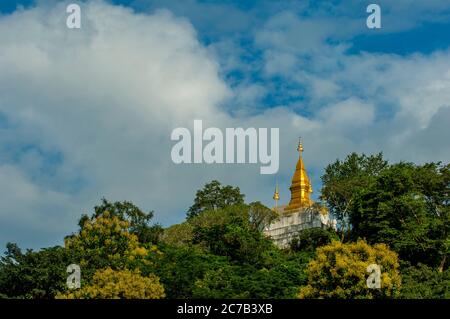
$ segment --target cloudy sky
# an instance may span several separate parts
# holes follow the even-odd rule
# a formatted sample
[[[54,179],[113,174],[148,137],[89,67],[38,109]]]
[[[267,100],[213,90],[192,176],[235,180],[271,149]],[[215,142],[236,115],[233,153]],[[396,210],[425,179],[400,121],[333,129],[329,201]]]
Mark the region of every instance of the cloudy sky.
[[[341,1],[226,1],[168,0],[60,1],[46,0],[2,1],[0,5],[0,247],[9,241],[33,249],[62,243],[64,236],[76,230],[77,220],[82,213],[89,213],[102,197],[112,200],[130,200],[145,210],[155,210],[156,221],[166,225],[182,222],[197,190],[212,179],[240,187],[248,201],[259,200],[270,206],[275,179],[279,180],[282,203],[289,200],[289,185],[297,157],[296,148],[298,135],[304,138],[304,156],[317,198],[320,188],[320,177],[327,164],[353,151],[371,153],[383,151],[389,161],[442,161],[447,163],[450,156],[450,6],[449,0]],[[277,175],[260,175],[259,164],[174,165],[171,160],[171,131],[178,126],[192,128],[194,119],[202,119],[205,127],[280,127],[280,169]],[[382,29],[366,28],[366,6],[374,1],[382,8]],[[66,28],[66,6],[72,2],[80,4],[82,28],[78,30]]]

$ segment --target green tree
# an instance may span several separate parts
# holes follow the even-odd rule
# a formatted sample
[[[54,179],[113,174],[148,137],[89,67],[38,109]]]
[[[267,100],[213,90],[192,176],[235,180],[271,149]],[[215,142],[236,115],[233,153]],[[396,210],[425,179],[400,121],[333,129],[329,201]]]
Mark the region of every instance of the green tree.
[[[249,215],[250,223],[253,227],[259,231],[262,231],[276,219],[279,217],[276,212],[260,203],[261,202],[253,202],[249,204]]]
[[[306,284],[307,277],[305,271],[308,262],[311,256],[305,253],[297,254],[285,254],[284,252],[278,251],[274,260],[273,264],[262,267],[246,264],[242,265],[230,263],[218,268],[213,268],[206,272],[204,276],[196,281],[193,293],[194,298],[248,298],[261,299],[284,298],[294,298],[298,291],[298,286]]]
[[[249,217],[250,206],[246,205],[236,205],[214,211],[206,211],[195,218],[190,222],[194,225],[194,243],[206,248],[210,253],[222,256],[227,256],[232,260],[239,263],[247,263],[254,264],[263,263],[266,257],[266,253],[272,249],[273,243],[251,224]]]
[[[189,208],[187,215],[188,219],[192,218],[196,216],[202,212],[207,211],[215,210],[224,208],[228,206],[242,204],[244,203],[244,195],[240,193],[239,187],[226,186],[222,186],[221,183],[216,180],[214,180],[204,186],[203,189],[197,191],[196,196],[194,200],[194,204]]]
[[[322,181],[321,198],[326,202],[331,214],[338,220],[338,227],[342,233],[342,241],[350,231],[351,225],[349,218],[349,210],[354,203],[355,195],[362,189],[366,188],[368,184],[388,166],[388,162],[383,159],[382,153],[374,155],[366,156],[365,154],[359,155],[355,153],[351,153],[344,161],[337,160],[325,168],[325,174],[321,177]]]
[[[450,242],[449,235],[450,231],[449,196],[449,166],[444,166],[434,163],[419,166],[409,163],[399,163],[386,168],[368,185],[356,193],[354,197],[354,202],[350,210],[353,238],[365,238],[371,243],[383,242],[399,253],[401,259],[407,260],[413,264],[424,263],[443,271],[446,267],[447,258],[450,252]]]
[[[302,230],[292,241],[290,246],[292,250],[297,251],[308,251],[313,252],[319,247],[330,244],[334,240],[339,240],[338,236],[334,230],[330,229],[314,228]]]
[[[412,266],[402,269],[402,281],[401,298],[412,299],[450,299],[450,270],[448,269],[442,272],[422,264],[416,266]]]
[[[21,298],[52,299],[61,290],[65,287],[67,275],[66,270],[67,266],[76,261],[78,257],[68,253],[64,248],[58,246],[44,249],[37,251],[28,250],[24,253],[16,244],[8,243],[7,250],[0,261],[0,298]]]
[[[339,220],[339,230],[346,234],[346,240],[364,238],[370,243],[386,243],[399,254],[401,259],[408,261],[415,265],[419,263],[424,263],[443,271],[448,267],[448,257],[450,253],[450,221],[449,202],[450,166],[437,163],[430,163],[422,165],[415,165],[411,163],[401,163],[389,165],[383,160],[381,154],[373,156],[359,155],[352,153],[344,162],[338,161],[328,166],[322,179],[323,183],[322,195],[334,216]]]
[[[192,242],[194,234],[193,233],[193,225],[187,222],[185,222],[180,224],[176,224],[164,229],[161,239],[162,243],[173,246],[177,246],[190,245]]]
[[[153,266],[150,267],[160,279],[165,289],[166,294],[168,299],[183,298],[193,298],[194,294],[195,282],[203,277],[207,271],[223,267],[228,264],[228,258],[221,256],[217,256],[204,251],[202,248],[195,246],[174,246],[164,245],[160,248],[163,254],[156,255],[152,255],[151,260]]]

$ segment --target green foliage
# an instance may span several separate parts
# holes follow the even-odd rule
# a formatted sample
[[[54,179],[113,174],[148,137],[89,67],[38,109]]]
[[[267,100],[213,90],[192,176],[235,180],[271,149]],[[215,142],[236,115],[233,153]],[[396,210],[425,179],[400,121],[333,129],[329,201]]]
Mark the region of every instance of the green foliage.
[[[292,250],[297,251],[306,251],[313,252],[319,247],[330,244],[334,240],[339,240],[338,236],[333,229],[312,228],[301,231],[299,235],[293,239],[290,246]]]
[[[339,161],[327,166],[325,173],[322,177],[323,184],[322,195],[334,216],[339,220],[340,231],[345,234],[347,240],[355,240],[359,238],[364,238],[370,243],[386,243],[399,254],[400,258],[413,264],[423,263],[441,270],[448,268],[448,257],[450,253],[450,241],[449,237],[450,225],[449,198],[450,172],[450,166],[437,163],[430,163],[422,165],[416,165],[409,163],[401,163],[389,165],[383,160],[381,154],[373,156],[359,155],[353,153],[347,157],[344,162]]]
[[[353,237],[360,237],[365,238],[371,243],[385,243],[397,251],[402,259],[410,262],[414,265],[420,262],[442,270],[446,268],[446,259],[450,252],[450,243],[449,239],[450,227],[450,217],[448,203],[449,167],[443,167],[433,163],[420,166],[408,163],[399,163],[384,169],[366,188],[354,196],[355,200],[350,213]]]
[[[6,254],[0,259],[0,298],[154,298],[242,298],[446,298],[450,298],[448,260],[450,246],[449,231],[450,224],[449,205],[450,166],[437,163],[418,165],[403,163],[390,165],[378,154],[374,156],[359,155],[352,153],[343,162],[337,161],[326,168],[323,180],[322,196],[333,215],[339,219],[338,235],[334,230],[317,228],[304,230],[293,240],[290,250],[280,250],[263,233],[264,228],[278,217],[276,213],[259,202],[244,205],[244,197],[237,187],[225,186],[214,180],[198,192],[185,222],[164,229],[159,225],[150,225],[154,212],[146,213],[130,202],[109,202],[104,199],[91,216],[83,215],[79,222],[80,230],[66,238],[65,247],[54,247],[35,252],[29,250],[24,253],[14,244],[8,244]],[[382,289],[368,290],[366,284],[368,263],[378,263],[382,269]],[[73,263],[81,266],[81,290],[66,291],[67,266]],[[402,260],[403,287],[400,287],[399,255]]]
[[[450,299],[450,270],[440,272],[420,263],[417,267],[408,267],[402,270],[402,281],[401,298],[412,299],[428,299],[435,298]]]
[[[254,202],[249,204],[249,212],[248,210],[250,224],[256,229],[261,232],[262,231],[276,219],[279,217],[276,212],[260,203],[261,202]]]
[[[63,248],[58,246],[50,248],[46,248],[37,252],[28,249],[24,254],[17,245],[8,242],[6,251],[0,262],[0,296],[7,298],[21,298],[50,299],[54,298],[58,291],[64,288],[67,276],[66,268],[69,264],[73,263],[76,257],[71,255]]]
[[[248,264],[241,265],[233,264],[227,264],[219,268],[215,268],[205,273],[204,277],[196,281],[193,294],[194,298],[249,298],[262,299],[285,298],[294,298],[298,290],[298,286],[305,284],[307,278],[305,272],[306,265],[311,256],[307,254],[292,254],[288,255],[280,253],[275,263],[270,267],[259,268]]]
[[[196,196],[194,200],[194,204],[189,208],[187,215],[188,219],[192,218],[205,211],[211,211],[224,208],[228,206],[235,205],[244,204],[244,195],[240,193],[239,187],[226,186],[222,186],[221,183],[216,180],[214,180],[204,186],[203,189],[197,191]]]
[[[180,224],[176,224],[164,229],[161,239],[162,243],[169,245],[175,246],[179,246],[188,245],[192,242],[193,238],[193,225],[187,222],[185,222]]]
[[[369,183],[384,169],[388,166],[387,162],[383,159],[382,153],[375,155],[367,156],[364,154],[360,155],[353,153],[346,157],[345,161],[336,160],[333,164],[328,165],[325,169],[325,174],[321,177],[322,181],[321,199],[325,200],[330,210],[330,213],[337,219],[339,227],[343,235],[350,231],[349,210],[354,201],[354,196],[362,189],[366,188]]]
[[[227,256],[231,260],[240,263],[259,264],[264,263],[265,253],[273,247],[273,243],[252,225],[249,219],[250,206],[246,205],[234,205],[226,208],[214,211],[207,211],[201,214],[191,221],[194,226],[194,236],[193,243],[206,248],[210,253],[222,256]]]
[[[265,206],[259,203],[255,203],[248,205],[236,205],[212,211],[206,211],[191,219],[182,226],[180,225],[169,231],[173,238],[185,238],[181,244],[169,245],[169,241],[162,239],[167,244],[161,248],[163,254],[151,262],[155,265],[155,273],[160,277],[169,298],[291,298],[295,296],[298,286],[305,283],[306,279],[305,270],[307,263],[311,257],[311,253],[291,254],[282,252],[271,243],[259,230],[261,225],[272,215]],[[184,236],[186,229],[192,238],[190,243]]]
[[[168,299],[177,298],[194,298],[193,290],[195,286],[195,282],[203,277],[207,271],[220,268],[228,263],[227,258],[207,253],[201,248],[193,246],[181,246],[177,247],[171,246],[161,246],[162,255],[155,255],[152,259],[152,268],[157,276],[159,276],[164,287]]]

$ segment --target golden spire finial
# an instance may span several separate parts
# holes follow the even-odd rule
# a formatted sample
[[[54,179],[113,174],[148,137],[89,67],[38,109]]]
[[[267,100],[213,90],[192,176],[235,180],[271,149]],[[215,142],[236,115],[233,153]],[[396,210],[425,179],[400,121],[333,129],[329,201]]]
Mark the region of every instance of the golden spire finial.
[[[300,154],[300,156],[301,156],[304,149],[303,148],[302,140],[300,136],[299,138],[299,142],[298,145],[297,150]]]

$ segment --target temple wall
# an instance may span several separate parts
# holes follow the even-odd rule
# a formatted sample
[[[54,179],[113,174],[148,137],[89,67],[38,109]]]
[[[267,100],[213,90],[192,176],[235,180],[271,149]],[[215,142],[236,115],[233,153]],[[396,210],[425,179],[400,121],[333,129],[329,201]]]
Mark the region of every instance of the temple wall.
[[[278,247],[283,248],[288,247],[292,239],[302,230],[312,228],[326,226],[320,216],[320,213],[311,209],[303,209],[283,215],[264,230],[264,233],[272,238],[272,239]]]

